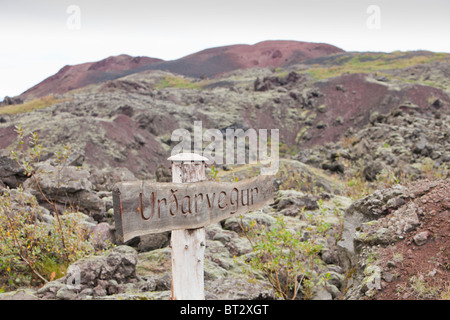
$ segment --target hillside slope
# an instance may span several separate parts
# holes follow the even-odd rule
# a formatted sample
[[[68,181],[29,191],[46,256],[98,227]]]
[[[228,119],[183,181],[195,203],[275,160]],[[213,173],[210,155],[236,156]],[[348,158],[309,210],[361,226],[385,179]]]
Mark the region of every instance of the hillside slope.
[[[133,57],[126,55],[112,56],[96,62],[90,62],[72,66],[66,65],[54,75],[47,78],[38,84],[27,90],[18,97],[22,100],[26,100],[43,97],[52,94],[62,94],[72,90],[84,87],[88,85],[118,78],[134,72],[138,67],[158,62],[163,60],[153,58],[143,57]]]
[[[343,52],[343,50],[327,44],[321,44],[293,41],[265,41],[252,45],[233,45],[207,49],[176,60],[170,61],[146,57],[132,57],[127,55],[113,56],[99,61],[64,67],[57,73],[29,89],[18,97],[22,100],[27,100],[53,94],[60,94],[92,84],[96,84],[146,70],[163,70],[191,77],[213,77],[226,72],[253,67],[279,67],[299,63],[307,59],[335,53]]]
[[[316,57],[313,63],[298,64],[276,69],[259,67],[235,70],[214,78],[201,80],[158,70],[146,70],[123,77],[103,82],[63,95],[51,107],[37,99],[35,111],[1,116],[0,131],[0,148],[14,148],[15,140],[14,125],[21,123],[27,132],[39,131],[43,140],[52,148],[68,143],[85,156],[86,162],[92,166],[107,167],[125,166],[140,177],[152,176],[158,164],[164,164],[175,142],[170,139],[172,131],[178,128],[192,130],[194,121],[202,121],[204,129],[215,128],[223,131],[228,128],[279,129],[283,156],[295,154],[318,145],[337,142],[342,139],[350,141],[367,125],[380,122],[381,116],[394,112],[402,112],[420,118],[444,118],[449,112],[450,100],[444,82],[429,83],[425,81],[404,79],[390,74],[400,74],[409,68],[426,68],[427,64],[436,63],[447,65],[448,58],[433,54],[403,54],[404,58],[399,58],[398,53],[373,56],[369,53],[351,54],[343,53],[324,57],[321,65]],[[448,159],[443,149],[439,154],[439,159]]]
[[[174,73],[196,78],[205,77],[212,77],[235,70],[257,67],[263,68],[270,67],[285,67],[291,65],[300,63],[308,59],[344,52],[343,50],[334,46],[328,44],[291,41],[264,41],[253,45],[233,45],[207,49],[187,56],[174,61],[169,61],[149,66],[149,69],[158,70],[165,70]]]
[[[114,241],[113,202],[111,191],[117,181],[149,179],[161,182],[171,180],[168,158],[177,142],[170,139],[174,130],[182,128],[192,132],[195,121],[201,121],[203,130],[214,129],[223,134],[229,129],[279,129],[280,167],[274,178],[274,204],[260,212],[249,213],[246,217],[268,226],[273,225],[274,216],[289,219],[289,227],[302,231],[300,243],[316,237],[310,234],[320,226],[319,217],[325,218],[331,228],[318,255],[317,271],[332,277],[314,294],[316,299],[449,299],[450,277],[448,262],[450,149],[450,90],[448,78],[450,55],[423,51],[411,52],[375,53],[337,52],[296,61],[294,50],[279,49],[283,56],[273,51],[261,56],[257,66],[252,66],[254,45],[207,50],[197,55],[185,57],[186,63],[156,62],[129,69],[130,58],[122,70],[119,62],[109,61],[79,67],[80,75],[95,74],[98,80],[74,90],[36,99],[20,104],[0,107],[0,194],[16,187],[28,178],[11,157],[11,151],[31,151],[32,132],[37,132],[45,150],[39,158],[40,173],[47,182],[46,189],[65,209],[67,202],[85,213],[102,235],[99,245]],[[232,218],[207,230],[206,267],[208,299],[275,299],[275,295],[244,279],[235,258],[254,251],[243,243],[238,223]],[[130,296],[126,283],[102,279],[89,289],[95,299],[168,298],[170,293],[170,260],[169,233],[132,239],[127,245],[136,247],[139,254],[128,248],[120,248],[125,255],[131,254],[136,265],[127,265],[133,273],[137,269],[148,281],[144,284],[131,277],[135,291]],[[208,178],[229,181],[242,180],[261,173],[261,165],[237,165],[225,164],[206,169]],[[32,296],[41,299],[82,299],[86,296],[67,287],[64,276]],[[55,171],[47,170],[57,163],[54,155],[66,145],[70,147],[68,172],[77,189],[50,178]],[[14,272],[0,272],[0,288],[13,289],[17,284]],[[21,124],[26,142],[20,145],[14,128]],[[26,192],[40,193],[29,181],[25,185]],[[99,270],[98,264],[88,261],[84,267]],[[115,66],[118,77],[110,78],[110,66]],[[215,77],[196,77],[205,70]],[[173,66],[172,72],[157,69],[165,66]],[[199,71],[195,77],[181,75]]]

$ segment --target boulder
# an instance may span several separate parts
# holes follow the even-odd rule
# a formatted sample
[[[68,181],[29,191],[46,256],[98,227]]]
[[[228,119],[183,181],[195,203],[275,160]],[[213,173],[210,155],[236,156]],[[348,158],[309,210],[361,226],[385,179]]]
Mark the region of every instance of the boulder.
[[[243,234],[242,227],[246,228],[250,225],[251,221],[255,221],[259,225],[263,225],[269,227],[276,223],[276,219],[271,215],[266,213],[258,212],[250,212],[250,213],[243,215],[242,219],[239,217],[232,217],[225,220],[221,222],[223,229],[233,231],[239,234]]]
[[[19,96],[13,97],[5,96],[3,100],[0,104],[0,106],[5,106],[12,105],[23,104],[24,102]]]
[[[318,197],[310,194],[306,194],[300,191],[292,190],[280,190],[276,193],[274,204],[272,205],[276,210],[285,215],[297,216],[304,207],[306,211],[307,210],[313,210],[318,209],[318,205],[317,201],[320,199]]]
[[[164,233],[149,234],[144,236],[140,236],[139,238],[139,242],[136,248],[138,252],[144,252],[162,248],[168,246],[170,241],[169,236],[170,238],[170,232],[162,232]]]
[[[107,255],[91,256],[82,259],[70,265],[65,276],[47,284],[36,292],[36,296],[42,299],[68,299],[73,300],[84,299],[89,295],[95,298],[101,296],[111,295],[124,292],[128,283],[139,283],[138,279],[136,275],[136,267],[138,260],[138,254],[133,248],[126,246],[118,246],[111,250]]]
[[[94,227],[90,236],[91,240],[92,241],[95,248],[100,250],[105,249],[111,244],[115,244],[115,236],[114,232],[108,223],[104,222],[98,224]]]
[[[382,243],[389,242],[386,238],[393,233],[379,232],[377,228],[369,228],[374,224],[369,222],[379,219],[388,212],[397,209],[400,205],[405,203],[403,199],[408,197],[407,189],[402,186],[398,185],[391,188],[383,190],[378,190],[367,196],[354,202],[345,210],[343,228],[341,240],[338,243],[338,248],[339,262],[344,266],[348,268],[355,263],[354,258],[357,251],[358,243],[364,243],[368,241],[372,243],[374,241],[378,243],[377,236]],[[366,228],[361,230],[363,224]]]
[[[132,247],[140,253],[143,253],[163,248],[168,246],[170,242],[170,231],[166,231],[168,232],[157,233],[134,237],[124,243],[116,240],[116,244],[124,244],[128,246]]]
[[[258,283],[249,282],[248,279],[230,277],[226,277],[211,281],[205,281],[205,294],[208,300],[269,300],[267,299],[273,300],[277,298],[272,289],[268,289],[270,286]]]
[[[25,172],[22,167],[20,167],[16,161],[7,156],[0,155],[0,186],[2,185],[7,186],[11,188],[17,188],[21,184],[27,179]]]
[[[38,300],[38,298],[33,290],[27,289],[20,289],[15,291],[4,293],[0,293],[0,300]]]
[[[422,134],[418,140],[413,146],[413,153],[418,154],[422,156],[427,157],[431,156],[431,155],[433,151],[433,146]]]
[[[324,162],[322,165],[322,169],[327,170],[331,170],[329,171],[340,173],[344,173],[345,169],[344,165],[342,163],[335,161],[331,161],[333,162]]]
[[[35,176],[39,186],[36,183],[35,179],[29,179],[24,184],[24,188],[37,197],[39,201],[48,206],[44,197],[57,204],[63,210],[69,207],[79,210],[88,214],[98,221],[102,221],[106,212],[105,208],[105,204],[97,195],[93,190],[93,186],[90,180],[90,174],[88,170],[83,169],[73,166],[68,166],[60,168],[47,164],[43,164],[37,171]]]
[[[374,181],[377,179],[377,175],[380,173],[383,168],[382,164],[379,162],[375,161],[371,161],[366,165],[364,166],[363,173],[366,180],[370,182]]]
[[[111,192],[115,184],[119,182],[128,181],[134,181],[138,180],[132,172],[126,168],[122,167],[116,167],[118,168],[110,169],[106,168],[102,169],[94,168],[90,171],[90,179],[92,183],[94,190],[101,191],[107,191]]]
[[[413,238],[414,243],[418,246],[422,246],[422,245],[426,244],[427,241],[429,236],[429,232],[428,231],[424,231],[416,234]]]
[[[313,294],[313,296],[312,300],[332,300],[332,295],[324,286],[320,286],[316,288]]]

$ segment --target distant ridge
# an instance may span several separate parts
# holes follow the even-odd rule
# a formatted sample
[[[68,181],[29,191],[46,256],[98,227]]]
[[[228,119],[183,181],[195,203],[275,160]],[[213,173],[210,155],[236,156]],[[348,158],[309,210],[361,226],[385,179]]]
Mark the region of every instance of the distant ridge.
[[[192,77],[213,77],[223,73],[239,69],[245,69],[255,67],[282,67],[298,63],[308,59],[315,58],[327,55],[344,52],[344,50],[328,44],[293,41],[280,41],[265,41],[252,45],[233,45],[206,49],[173,61],[168,61],[159,63],[149,66],[149,69],[160,69]]]
[[[160,59],[145,57],[133,57],[126,55],[112,56],[97,62],[93,62],[64,67],[55,74],[29,89],[19,96],[23,101],[52,94],[60,94],[89,85],[119,78],[130,74],[148,70],[165,70],[170,72],[192,77],[212,77],[238,69],[245,69],[253,67],[282,67],[298,63],[308,59],[344,52],[344,50],[328,44],[279,40],[259,42],[253,45],[239,44],[206,49],[186,56],[176,60],[166,61]]]
[[[145,57],[134,57],[127,55],[121,55],[117,56],[112,56],[99,61],[80,64],[71,66],[67,64],[55,74],[47,78],[38,84],[29,89],[19,96],[24,100],[41,97],[51,94],[60,94],[92,84],[114,79],[133,73],[139,67],[162,61],[161,59]]]

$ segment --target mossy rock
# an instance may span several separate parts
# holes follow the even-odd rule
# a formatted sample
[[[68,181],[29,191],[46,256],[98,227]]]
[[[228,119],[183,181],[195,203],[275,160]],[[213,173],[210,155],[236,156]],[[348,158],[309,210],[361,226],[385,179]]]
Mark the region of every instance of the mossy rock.
[[[327,110],[327,106],[324,104],[321,105],[317,107],[318,112],[323,113],[325,113]]]

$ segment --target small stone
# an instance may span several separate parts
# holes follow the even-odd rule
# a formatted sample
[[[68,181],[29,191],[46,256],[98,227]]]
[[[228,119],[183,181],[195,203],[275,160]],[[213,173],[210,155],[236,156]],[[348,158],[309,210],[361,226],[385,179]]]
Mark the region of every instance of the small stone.
[[[396,267],[396,263],[394,261],[390,260],[391,261],[388,261],[386,266],[389,268],[394,268]]]
[[[93,295],[98,297],[99,296],[103,296],[107,295],[107,293],[105,289],[104,287],[103,289],[103,287],[99,285],[100,286],[98,286],[94,288],[93,289]]]
[[[315,291],[313,299],[311,300],[332,300],[333,298],[331,293],[327,291],[324,287],[320,287]]]
[[[327,264],[336,264],[338,262],[336,257],[331,250],[324,250],[321,257],[323,261]]]
[[[406,253],[408,259],[414,259],[414,257],[413,252],[410,248]]]
[[[329,274],[329,279],[327,282],[328,285],[333,285],[340,289],[344,286],[345,279],[344,275],[331,271],[327,274]]]
[[[19,290],[10,292],[2,293],[0,293],[0,300],[38,300],[38,299],[32,289],[20,289]]]
[[[104,222],[101,222],[94,227],[92,231],[91,238],[95,248],[100,249],[105,249],[111,244],[115,242],[114,235],[108,223]]]
[[[389,283],[392,282],[392,281],[394,277],[394,275],[392,273],[388,272],[383,272],[382,279],[383,277],[383,280]]]
[[[61,300],[72,300],[76,299],[77,295],[73,290],[65,286],[66,287],[63,287],[57,292],[56,297],[57,298]]]
[[[416,245],[420,246],[424,245],[427,241],[429,235],[428,231],[418,232],[414,237],[413,240]]]
[[[437,271],[437,269],[434,269],[428,273],[427,276],[432,277],[434,277],[436,275]]]
[[[336,286],[332,285],[328,285],[329,291],[331,295],[333,300],[336,299],[338,299],[342,293],[340,291]]]
[[[90,288],[87,288],[83,290],[78,294],[80,295],[78,295],[80,299],[87,299],[87,297],[91,297],[92,296],[94,291]]]

